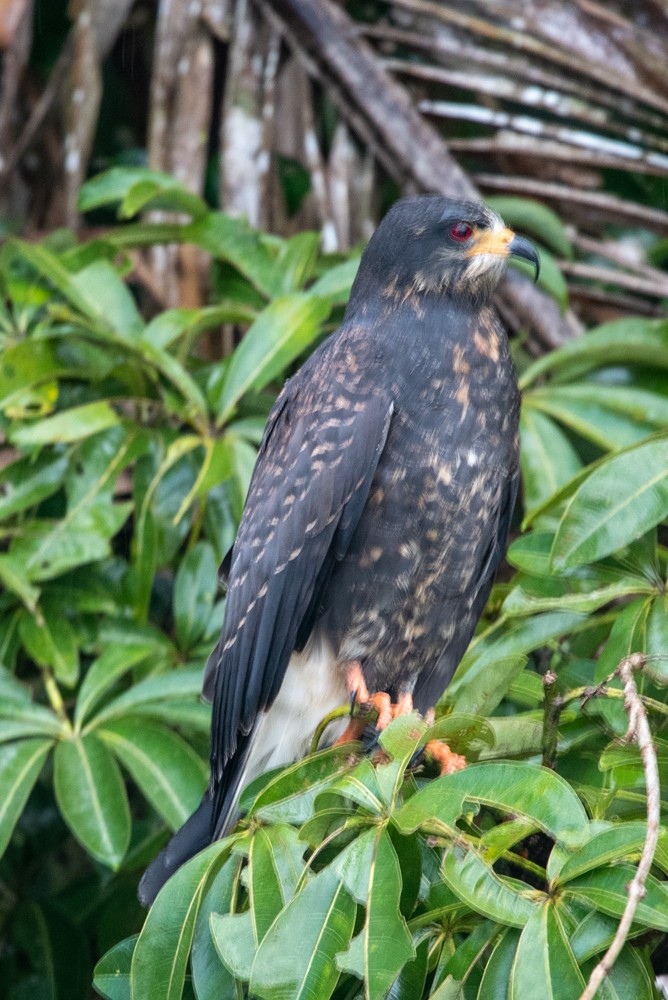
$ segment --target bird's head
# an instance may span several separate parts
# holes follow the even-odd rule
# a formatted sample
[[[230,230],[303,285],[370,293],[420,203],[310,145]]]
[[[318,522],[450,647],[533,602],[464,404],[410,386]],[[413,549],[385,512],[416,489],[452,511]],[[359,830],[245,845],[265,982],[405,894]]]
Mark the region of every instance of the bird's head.
[[[374,233],[362,259],[358,279],[368,296],[370,282],[381,290],[394,288],[399,294],[428,293],[472,298],[480,302],[491,298],[504,273],[509,257],[519,257],[531,262],[538,278],[539,262],[538,253],[530,241],[507,228],[499,215],[483,203],[453,200],[440,196],[419,196],[400,200],[388,212]]]

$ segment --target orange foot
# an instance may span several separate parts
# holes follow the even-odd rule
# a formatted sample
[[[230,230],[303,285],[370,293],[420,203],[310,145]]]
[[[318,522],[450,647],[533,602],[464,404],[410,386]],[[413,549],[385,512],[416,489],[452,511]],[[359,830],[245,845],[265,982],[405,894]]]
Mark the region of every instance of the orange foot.
[[[448,775],[465,768],[467,763],[464,756],[454,753],[445,742],[438,740],[433,740],[428,742],[425,748],[426,754],[433,760],[439,763],[441,776]]]
[[[347,674],[347,684],[348,690],[355,703],[361,705],[364,711],[375,710],[377,714],[375,728],[380,731],[386,728],[393,719],[401,715],[408,714],[413,711],[412,693],[402,693],[395,704],[391,702],[390,695],[385,692],[377,692],[370,694],[363,676],[360,663],[354,662],[348,665]],[[335,742],[334,746],[360,738],[368,722],[367,718],[359,716],[351,719],[345,730]]]

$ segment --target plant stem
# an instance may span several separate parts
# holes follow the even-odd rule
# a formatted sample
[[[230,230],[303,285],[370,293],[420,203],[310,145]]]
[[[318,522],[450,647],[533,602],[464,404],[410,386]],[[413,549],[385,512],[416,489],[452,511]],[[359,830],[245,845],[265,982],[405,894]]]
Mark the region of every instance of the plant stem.
[[[558,729],[563,703],[557,692],[557,674],[549,670],[544,676],[542,681],[544,689],[544,710],[542,740],[542,765],[555,770],[558,742]]]
[[[56,681],[50,668],[44,667],[42,672],[45,690],[49,701],[54,711],[58,716],[66,727],[71,730],[71,725],[60,690]]]

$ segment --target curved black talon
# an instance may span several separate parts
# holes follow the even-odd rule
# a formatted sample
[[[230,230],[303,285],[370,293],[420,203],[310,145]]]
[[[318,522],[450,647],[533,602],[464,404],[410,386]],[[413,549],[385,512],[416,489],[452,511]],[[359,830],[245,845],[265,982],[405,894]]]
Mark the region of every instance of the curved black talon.
[[[424,762],[424,758],[426,747],[424,746],[417,750],[410,759],[407,765],[407,770],[415,768],[419,766]]]
[[[367,726],[364,731],[361,738],[364,753],[369,754],[380,747],[379,741],[380,731],[372,726]]]

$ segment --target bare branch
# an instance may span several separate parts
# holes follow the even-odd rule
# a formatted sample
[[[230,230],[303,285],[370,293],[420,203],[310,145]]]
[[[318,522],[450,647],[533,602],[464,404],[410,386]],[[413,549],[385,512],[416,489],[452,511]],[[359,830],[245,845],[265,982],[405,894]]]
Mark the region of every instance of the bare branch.
[[[641,857],[634,877],[627,887],[628,899],[620,922],[610,947],[594,969],[580,1000],[593,1000],[600,986],[607,976],[626,941],[638,904],[645,894],[645,882],[650,871],[658,840],[660,817],[660,787],[656,754],[645,708],[639,695],[633,674],[644,667],[647,658],[642,654],[636,653],[622,659],[615,673],[623,683],[625,708],[629,718],[629,724],[626,739],[637,743],[640,750],[645,777],[647,797],[647,832]]]

